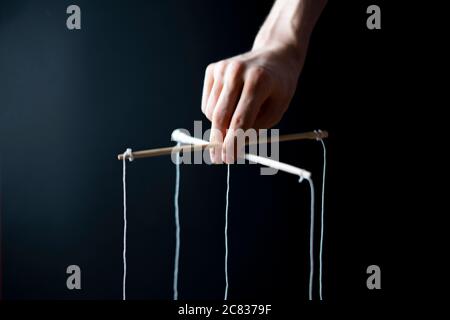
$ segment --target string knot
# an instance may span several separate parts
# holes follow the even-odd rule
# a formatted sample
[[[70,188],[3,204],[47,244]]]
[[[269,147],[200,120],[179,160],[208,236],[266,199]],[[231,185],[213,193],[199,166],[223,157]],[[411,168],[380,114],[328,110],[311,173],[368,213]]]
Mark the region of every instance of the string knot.
[[[316,140],[318,141],[322,140],[321,136],[322,132],[322,130],[318,129],[319,130],[314,130],[314,132],[316,135]]]
[[[133,155],[132,150],[131,148],[127,148],[125,152],[123,154],[124,160],[128,159],[130,162],[134,160],[134,159]]]

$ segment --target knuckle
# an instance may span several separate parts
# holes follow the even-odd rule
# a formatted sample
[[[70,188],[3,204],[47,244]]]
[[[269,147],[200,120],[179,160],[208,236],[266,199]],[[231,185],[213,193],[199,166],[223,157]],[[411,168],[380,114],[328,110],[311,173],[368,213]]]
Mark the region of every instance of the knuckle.
[[[241,114],[236,114],[233,120],[233,127],[236,128],[245,128],[247,121],[245,116]]]
[[[268,79],[269,75],[267,69],[264,69],[266,68],[259,66],[255,66],[257,67],[253,67],[250,71],[249,77],[254,81],[258,83],[264,81]]]
[[[261,67],[255,67],[250,70],[246,79],[249,94],[252,95],[256,94],[260,89],[268,89],[269,87],[269,80],[270,78],[268,73],[267,70]]]
[[[235,77],[239,76],[243,71],[245,67],[245,66],[244,62],[238,60],[234,60],[230,62],[228,66],[228,71],[230,75],[230,76]]]
[[[214,69],[215,63],[211,63],[206,67],[205,71],[205,75],[212,75]]]
[[[244,66],[242,62],[238,61],[233,61],[228,65],[225,76],[225,81],[228,86],[232,89],[234,89],[238,86],[239,80],[243,72]]]
[[[223,60],[218,62],[217,62],[214,68],[214,75],[215,79],[216,77],[218,78],[222,77],[225,71],[226,66],[226,62]]]
[[[253,105],[258,98],[257,95],[257,88],[255,85],[247,83],[247,87],[245,91],[241,96],[240,99],[239,103],[245,109]],[[241,117],[242,116],[243,118],[246,114],[242,114],[245,111],[241,111]]]
[[[225,113],[223,110],[219,110],[219,108],[216,109],[212,116],[212,122],[216,124],[219,127],[223,126],[225,123]]]

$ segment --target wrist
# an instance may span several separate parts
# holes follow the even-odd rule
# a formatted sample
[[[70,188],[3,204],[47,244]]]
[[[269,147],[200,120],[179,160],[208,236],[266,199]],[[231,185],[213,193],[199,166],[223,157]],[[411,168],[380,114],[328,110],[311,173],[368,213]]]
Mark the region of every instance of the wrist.
[[[252,51],[260,51],[260,50],[277,52],[283,59],[286,63],[290,64],[292,68],[300,70],[302,68],[306,53],[309,39],[300,39],[299,36],[285,27],[280,33],[276,30],[268,30],[263,27],[257,35],[253,44]]]

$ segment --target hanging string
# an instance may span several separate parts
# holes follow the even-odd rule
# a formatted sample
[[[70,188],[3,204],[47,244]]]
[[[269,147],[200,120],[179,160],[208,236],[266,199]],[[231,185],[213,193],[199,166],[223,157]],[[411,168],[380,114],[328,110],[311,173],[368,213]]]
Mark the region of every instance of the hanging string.
[[[305,179],[309,182],[311,193],[310,234],[310,266],[309,289],[309,300],[312,300],[313,292],[314,266],[314,205],[315,194],[313,182],[308,171],[289,165],[280,162],[250,154],[246,154],[245,158],[253,162],[268,166],[273,167],[286,172],[300,176],[299,183]],[[324,152],[324,161],[322,185],[321,223],[320,240],[319,275],[319,288],[320,300],[322,300],[322,263],[323,245],[324,223],[324,192],[325,182],[326,160],[326,150],[323,140],[318,138],[322,144]],[[225,287],[224,300],[227,300],[229,283],[228,282],[228,212],[229,204],[230,172],[230,165],[227,165],[227,186],[226,197],[225,220]],[[207,144],[207,141],[191,137],[179,130],[175,130],[172,134],[172,140],[189,144]],[[175,263],[174,282],[174,298],[176,301],[176,282],[178,270],[178,260],[177,256],[179,253],[179,226],[177,222],[177,246]],[[175,197],[176,219],[178,222],[178,200],[179,168],[177,165],[177,181]],[[315,133],[321,133],[318,129]]]
[[[314,212],[314,199],[315,195],[313,182],[311,178],[307,178],[305,179],[309,182],[310,188],[311,197],[310,218],[310,266],[309,287],[309,300],[312,300],[313,292],[313,287],[314,265]],[[304,181],[302,177],[301,176],[299,182],[300,182]]]
[[[176,154],[176,175],[175,194],[174,198],[175,214],[176,238],[176,242],[175,255],[174,264],[173,287],[173,299],[178,301],[178,281],[179,265],[180,243],[180,232],[179,209],[179,197],[180,175],[180,154],[178,151]],[[177,143],[177,146],[180,146],[180,143]]]
[[[122,286],[123,296],[122,300],[126,300],[126,279],[127,271],[126,250],[127,228],[127,216],[126,193],[126,160],[128,157],[129,161],[133,161],[132,149],[127,148],[123,155],[123,178],[122,176],[123,184],[123,219],[124,223],[123,230],[123,281]]]
[[[326,147],[324,142],[321,138],[320,141],[323,148],[323,164],[322,185],[321,206],[321,226],[320,243],[319,264],[319,292],[320,300],[322,300],[322,271],[323,267],[322,261],[323,253],[323,249],[324,227],[324,208],[325,186],[326,164]]]
[[[306,170],[296,167],[277,161],[252,154],[245,154],[245,158],[249,161],[281,170],[299,176],[301,182],[304,178],[309,179],[311,174]],[[230,164],[227,167],[227,186],[226,197],[225,220],[225,287],[224,300],[227,300],[229,283],[228,282],[228,217],[229,199],[230,177]],[[192,137],[179,129],[177,129],[172,132],[171,138],[179,143],[192,144],[208,144],[208,141]],[[310,290],[312,293],[312,279],[310,282]],[[310,269],[313,270],[313,264]],[[312,250],[312,242],[311,244],[311,252]],[[312,213],[314,210],[312,207]]]
[[[321,219],[320,232],[319,265],[319,294],[320,300],[323,300],[322,289],[323,262],[323,249],[324,227],[324,209],[325,187],[326,163],[326,147],[322,139],[318,138],[317,140],[321,142],[323,150],[323,166],[322,179],[321,202]],[[312,295],[314,272],[314,245],[313,247],[314,239],[314,188],[312,180],[308,177],[307,179],[310,185],[311,191],[311,206],[310,229],[310,267],[309,290],[309,300],[312,300]],[[320,134],[321,130],[313,131]],[[300,177],[300,183],[302,180]]]
[[[246,158],[251,157],[259,158],[257,162],[265,165],[277,167],[281,170],[300,175],[299,183],[305,179],[309,182],[311,194],[310,234],[310,266],[309,289],[309,300],[312,300],[313,290],[314,266],[314,203],[315,195],[313,182],[310,177],[310,173],[302,169],[279,163],[275,166],[273,163],[269,163],[269,159],[261,159],[254,155],[246,155]],[[178,151],[176,155],[176,182],[174,202],[175,208],[176,242],[176,246],[174,263],[173,296],[174,300],[178,300],[178,277],[180,244],[179,198],[180,170],[180,155]],[[126,279],[127,271],[126,250],[127,228],[126,184],[126,158],[133,162],[133,157],[132,150],[128,148],[123,154],[123,218],[124,222],[123,235],[123,300],[126,300]],[[324,196],[326,168],[326,147],[322,139],[318,138],[321,142],[323,149],[323,168],[322,183],[320,241],[319,266],[319,292],[320,300],[322,300],[322,263],[323,249],[324,227]],[[228,299],[228,289],[229,285],[228,278],[228,220],[229,202],[230,180],[230,165],[227,165],[227,182],[226,197],[225,220],[225,287],[224,300]],[[195,143],[204,142],[199,139]],[[179,141],[176,146],[181,146]]]
[[[229,202],[230,180],[230,164],[228,164],[227,167],[227,182],[226,197],[225,218],[225,228],[224,232],[225,236],[225,269],[224,267],[225,273],[225,287],[224,300],[227,300],[228,294],[228,285],[229,287],[228,278],[228,220]]]
[[[224,261],[225,279],[225,285],[224,300],[227,300],[229,283],[228,282],[228,217],[229,201],[230,179],[230,166],[228,163],[227,168],[227,183],[226,196],[225,219],[225,228],[224,232],[225,238],[225,257]],[[176,282],[178,270],[178,258],[177,256],[179,252],[179,233],[178,210],[178,199],[179,177],[179,164],[177,164],[177,180],[176,184],[175,201],[175,212],[177,224],[177,246],[175,263],[174,282],[174,298],[176,301]],[[208,141],[193,137],[189,136],[184,132],[178,129],[173,131],[171,136],[172,140],[176,141],[178,142],[177,147],[181,143],[197,145],[208,144]],[[177,163],[178,163],[179,152],[177,153]]]

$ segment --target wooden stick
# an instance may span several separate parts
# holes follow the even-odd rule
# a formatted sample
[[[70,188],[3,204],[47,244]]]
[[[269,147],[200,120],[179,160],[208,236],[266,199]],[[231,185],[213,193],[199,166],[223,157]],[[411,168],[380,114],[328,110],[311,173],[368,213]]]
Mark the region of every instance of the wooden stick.
[[[189,145],[169,147],[158,148],[145,150],[136,151],[132,152],[133,159],[161,156],[179,152],[191,152],[202,151],[206,149],[210,149],[214,147],[221,145],[217,143],[211,143],[206,145]],[[323,139],[328,137],[328,131],[310,131],[312,132],[298,133],[292,134],[282,135],[278,137],[278,142],[282,142],[300,140],[312,140]],[[260,138],[256,141],[250,141],[245,144],[250,145],[266,143],[271,143],[271,138]],[[123,154],[119,154],[118,157],[119,160],[123,160]]]

